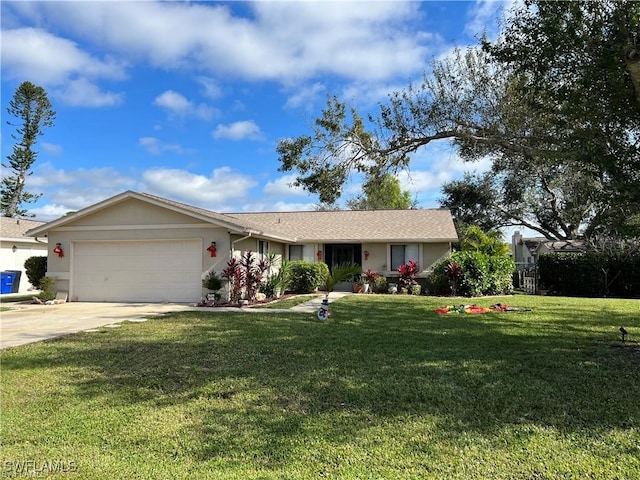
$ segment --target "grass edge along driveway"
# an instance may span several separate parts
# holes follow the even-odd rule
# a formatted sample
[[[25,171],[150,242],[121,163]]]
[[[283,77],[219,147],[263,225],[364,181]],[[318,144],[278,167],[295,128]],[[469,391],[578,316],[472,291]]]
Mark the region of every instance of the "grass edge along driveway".
[[[23,475],[29,470],[47,478],[133,478],[310,479],[413,478],[506,479],[557,478],[640,479],[640,322],[639,300],[598,300],[524,296],[470,300],[484,306],[500,302],[533,310],[526,312],[489,313],[482,315],[437,315],[433,310],[450,301],[431,297],[353,295],[332,304],[333,317],[323,324],[311,314],[188,312],[4,350],[2,354],[1,468],[4,477]],[[624,325],[629,332],[628,342],[621,343],[618,328]]]

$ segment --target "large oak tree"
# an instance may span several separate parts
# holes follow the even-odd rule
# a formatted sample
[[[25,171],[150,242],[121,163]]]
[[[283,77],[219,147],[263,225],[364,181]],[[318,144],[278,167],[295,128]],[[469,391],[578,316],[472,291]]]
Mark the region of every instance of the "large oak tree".
[[[491,182],[496,201],[494,216],[505,225],[526,225],[551,238],[573,238],[586,231],[621,230],[640,206],[640,156],[638,150],[640,117],[633,74],[634,53],[629,49],[637,37],[637,6],[631,2],[560,2],[528,1],[506,18],[502,36],[494,44],[483,40],[481,48],[459,50],[444,60],[434,61],[421,82],[391,95],[376,114],[365,119],[334,96],[316,121],[311,135],[282,140],[278,147],[283,171],[297,170],[297,184],[320,195],[322,201],[331,202],[341,195],[341,187],[352,172],[381,172],[409,167],[411,155],[432,141],[453,141],[463,159],[470,161],[488,157],[492,160]],[[540,51],[533,48],[543,38],[558,48]],[[571,77],[571,65],[582,62],[589,64]],[[595,15],[598,7],[609,14]],[[590,77],[598,86],[592,88]]]

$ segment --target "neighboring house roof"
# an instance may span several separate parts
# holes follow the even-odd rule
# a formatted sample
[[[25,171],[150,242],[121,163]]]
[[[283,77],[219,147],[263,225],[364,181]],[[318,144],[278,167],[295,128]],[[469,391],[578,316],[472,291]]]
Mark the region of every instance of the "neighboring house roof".
[[[523,243],[531,253],[534,253],[541,243],[547,241],[546,237],[530,237],[528,238],[523,238],[521,243]]]
[[[31,243],[36,242],[36,240],[26,235],[26,232],[30,230],[45,224],[45,222],[38,221],[19,218],[4,217],[0,217],[0,236],[3,241],[12,242],[18,241]],[[46,238],[42,240],[46,243]]]
[[[458,238],[449,209],[413,209],[411,210],[370,210],[315,211],[279,212],[233,213],[227,215],[261,226],[266,230],[295,237],[298,242],[352,242],[369,241],[392,242],[404,241],[409,242],[456,242]]]
[[[562,240],[564,241],[557,240],[553,241],[548,240],[540,242],[536,249],[538,253],[543,246],[551,252],[561,253],[562,252],[579,252],[584,251],[585,248],[584,241],[580,240]]]
[[[127,191],[69,215],[36,227],[27,233],[32,236],[41,235],[52,229],[57,228],[125,200],[133,198],[170,209],[218,225],[223,226],[237,233],[250,233],[261,236],[293,243],[298,242],[410,241],[421,242],[453,242],[458,240],[449,209],[388,210],[378,211],[332,211],[233,213],[222,214],[149,194]]]

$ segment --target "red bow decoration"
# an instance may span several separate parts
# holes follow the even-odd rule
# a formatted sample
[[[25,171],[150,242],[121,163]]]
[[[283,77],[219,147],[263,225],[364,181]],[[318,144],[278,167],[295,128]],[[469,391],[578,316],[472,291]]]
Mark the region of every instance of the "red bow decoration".
[[[53,253],[56,253],[60,258],[64,257],[64,253],[63,250],[59,244],[55,246],[53,250]]]
[[[211,244],[206,250],[211,253],[210,254],[211,257],[216,257],[217,251],[215,244]]]

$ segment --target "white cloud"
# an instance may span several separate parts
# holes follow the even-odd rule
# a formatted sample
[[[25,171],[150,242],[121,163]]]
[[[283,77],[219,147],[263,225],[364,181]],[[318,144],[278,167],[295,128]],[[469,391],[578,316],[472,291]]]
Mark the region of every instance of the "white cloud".
[[[179,169],[157,168],[150,169],[144,172],[143,179],[147,188],[159,195],[183,201],[190,204],[219,211],[222,205],[226,205],[229,201],[247,197],[249,189],[253,188],[257,183],[253,178],[234,171],[229,167],[222,167],[213,170],[212,174],[208,177]]]
[[[63,151],[63,147],[60,145],[50,143],[46,142],[42,142],[41,144],[42,148],[43,151],[51,155],[53,155],[57,156],[62,155]]]
[[[103,92],[96,82],[101,79],[120,80],[125,79],[125,71],[122,64],[111,59],[100,60],[84,52],[72,41],[55,36],[41,29],[33,28],[19,28],[2,30],[2,68],[4,77],[21,81],[27,78],[38,84],[54,87],[54,95],[62,101],[71,105],[103,106],[117,104],[121,99],[121,95],[112,93]]]
[[[501,13],[502,9],[508,9],[510,5],[516,2],[513,0],[476,0],[474,6],[470,9],[469,18],[465,26],[465,33],[473,37],[479,38],[484,34],[490,39],[496,38],[499,32],[499,28],[495,20]]]
[[[203,120],[210,120],[213,116],[215,112],[213,108],[205,104],[195,104],[179,93],[172,90],[167,90],[155,98],[153,103],[158,106],[168,111],[172,114],[182,117],[189,116],[199,118]]]
[[[297,108],[304,107],[305,110],[312,111],[314,106],[321,96],[321,94],[325,94],[326,88],[323,84],[319,83],[312,83],[314,84],[302,86],[296,90],[294,94],[290,95],[285,104],[285,108]]]
[[[243,205],[241,209],[234,211],[253,212],[276,212],[299,211],[313,211],[318,203],[307,203],[293,202],[279,201],[274,203],[268,202],[255,202]],[[230,212],[233,210],[228,210],[226,211]]]
[[[285,175],[273,181],[268,181],[263,188],[263,192],[265,195],[277,197],[290,196],[305,196],[309,194],[301,187],[295,187],[291,185],[295,180],[296,176],[294,175]]]
[[[176,144],[169,144],[165,143],[154,137],[141,137],[138,142],[140,146],[144,148],[148,152],[153,155],[158,155],[164,152],[173,152],[179,154],[184,153],[184,149],[180,145]]]
[[[219,98],[222,94],[222,90],[221,88],[214,79],[204,76],[198,76],[196,79],[202,87],[203,95],[211,99],[215,99]]]
[[[53,95],[61,99],[68,105],[79,107],[96,107],[115,106],[121,104],[124,100],[124,94],[120,93],[114,93],[102,92],[98,86],[84,78],[79,78],[75,80],[69,80],[62,85],[52,89]]]
[[[27,190],[34,192],[44,193],[47,203],[39,203],[29,209],[29,214],[35,214],[39,220],[50,221],[71,211],[76,211],[129,189],[135,189],[137,182],[132,178],[121,173],[117,170],[109,167],[105,168],[66,170],[56,168],[50,163],[44,163],[34,169],[34,173],[27,180]]]
[[[56,219],[67,214],[67,213],[76,210],[71,210],[64,205],[52,204],[46,204],[46,205],[39,207],[32,208],[28,210],[29,215],[33,215],[38,221],[51,221]]]
[[[89,189],[99,189],[116,190],[131,188],[135,182],[132,178],[124,175],[116,169],[110,167],[69,170],[57,169],[50,163],[45,163],[40,166],[35,168],[33,175],[29,176],[28,181],[29,188],[37,187],[45,189],[54,189],[59,186],[77,185]],[[48,193],[47,197],[52,197]]]
[[[421,70],[425,60],[432,54],[433,34],[420,30],[420,4],[412,2],[257,2],[246,4],[252,11],[248,17],[237,17],[229,6],[215,3],[157,2],[41,2],[37,8],[20,5],[6,7],[33,21],[45,17],[48,25],[111,50],[113,54],[134,61],[143,60],[154,66],[162,68],[189,68],[199,71],[228,74],[247,79],[275,79],[286,83],[325,74],[331,74],[352,79],[384,79]]]
[[[252,120],[245,121],[240,121],[224,125],[225,124],[219,124],[211,135],[216,139],[226,139],[235,141],[246,140],[250,140],[257,141],[263,138],[262,132],[259,126]]]

